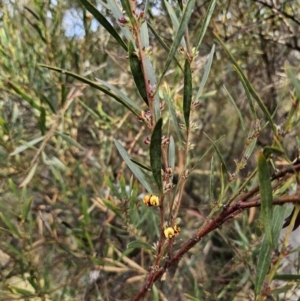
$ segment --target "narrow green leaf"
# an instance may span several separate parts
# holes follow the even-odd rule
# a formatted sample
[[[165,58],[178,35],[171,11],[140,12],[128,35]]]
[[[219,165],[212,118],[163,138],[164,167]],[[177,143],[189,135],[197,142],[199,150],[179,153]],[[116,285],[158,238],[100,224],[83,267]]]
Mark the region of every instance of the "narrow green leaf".
[[[265,148],[264,146],[263,152],[263,156],[264,154],[265,158],[269,158],[271,154],[274,154],[280,156],[284,154],[284,151],[281,149],[275,147],[271,147],[267,146]]]
[[[95,110],[91,108],[82,101],[79,99],[77,100],[86,111],[93,117],[99,119],[103,119],[103,118],[98,111],[99,110]]]
[[[102,14],[93,4],[86,0],[80,0],[80,1],[85,7],[96,19],[106,30],[111,36],[115,38],[115,39],[119,44],[125,51],[128,51],[127,45],[125,43],[119,35],[118,33],[109,22],[108,22],[106,17],[102,15]]]
[[[244,73],[241,68],[223,42],[220,38],[215,32],[214,35],[217,39],[231,60],[233,64],[240,73],[247,87],[254,98],[265,115],[271,126],[274,133],[276,133],[276,126],[275,126],[272,118],[265,105],[261,99]]]
[[[17,198],[20,198],[20,194],[18,189],[16,185],[11,178],[10,180],[9,178],[8,182],[9,186],[13,193]]]
[[[170,141],[169,145],[168,158],[169,162],[168,163],[171,168],[172,168],[172,169],[174,173],[175,165],[175,159],[176,155],[175,146],[175,142],[173,136],[170,136]]]
[[[180,43],[182,38],[184,34],[192,13],[193,12],[196,0],[189,0],[184,11],[178,30],[174,39],[170,50],[161,76],[158,83],[157,87],[159,87],[162,80],[172,61]]]
[[[245,154],[246,158],[249,158],[251,155],[254,149],[257,142],[257,138],[252,138],[250,144],[246,147]]]
[[[132,41],[129,41],[129,45],[128,49],[129,53],[129,61],[132,74],[134,81],[139,92],[142,98],[148,106],[148,100],[146,88],[144,80],[144,77],[142,69],[141,63],[135,52],[135,49],[133,44]]]
[[[106,183],[113,193],[114,196],[120,199],[121,199],[121,195],[112,182],[109,177],[105,176],[104,179],[105,183]]]
[[[214,187],[214,157],[212,157],[211,162],[210,179],[209,191],[210,201],[212,204],[214,201],[214,195],[213,191]]]
[[[244,120],[240,111],[231,95],[225,86],[223,86],[224,89],[227,94],[237,113],[241,123],[242,128],[245,133],[246,130]]]
[[[97,89],[101,91],[107,95],[110,96],[120,103],[128,109],[135,115],[139,117],[139,114],[135,112],[132,108],[126,101],[122,99],[117,95],[111,92],[107,89],[103,87],[97,83],[79,75],[75,73],[59,68],[50,66],[43,64],[39,64],[40,67],[48,68],[48,69],[63,73],[71,76],[78,80],[91,86],[92,87]]]
[[[144,249],[148,250],[153,251],[153,247],[152,249],[151,245],[147,244],[147,243],[136,240],[134,241],[133,241],[129,243],[128,242],[127,249]]]
[[[151,168],[133,159],[131,159],[131,161],[140,167],[146,170],[151,172],[152,171]]]
[[[150,147],[150,162],[153,175],[155,181],[157,185],[159,191],[162,192],[162,181],[161,177],[162,161],[162,153],[161,149],[162,145],[161,143],[162,135],[162,118],[160,118],[157,122],[153,130],[151,138]]]
[[[168,94],[166,93],[164,93],[164,100],[165,100],[169,110],[169,112],[171,116],[172,123],[174,127],[176,134],[180,144],[181,145],[183,144],[180,130],[177,117],[176,114],[173,104],[169,96],[170,91],[168,90],[167,89]]]
[[[16,292],[21,295],[27,297],[34,296],[35,294],[35,293],[30,291],[16,286],[11,286],[10,284],[9,289],[10,287],[11,291]]]
[[[26,199],[23,201],[22,210],[22,221],[25,222],[27,220],[29,212],[30,212],[31,206],[33,199],[32,197],[28,199]]]
[[[255,280],[255,295],[258,296],[262,289],[264,281],[270,269],[271,261],[271,251],[272,249],[267,240],[266,235],[261,245],[257,264]],[[272,222],[272,231],[274,238],[274,242],[277,242],[280,234],[285,216],[286,206],[277,206],[274,211]]]
[[[0,117],[0,125],[4,131],[5,134],[8,134],[9,132],[9,127],[8,125],[2,117]]]
[[[255,284],[254,291],[256,296],[258,296],[262,289],[264,281],[267,275],[270,268],[271,260],[271,249],[269,245],[266,240],[265,238],[261,245],[257,263],[256,273],[255,280]]]
[[[147,22],[145,22],[141,25],[140,29],[140,33],[142,45],[144,47],[147,49],[149,46],[149,38]]]
[[[225,175],[227,179],[228,177],[228,173],[229,175],[228,170],[226,164],[220,151],[216,145],[216,143],[212,140],[210,138],[204,131],[203,133],[211,142],[212,143],[215,150],[222,165],[222,169],[224,174],[224,177]]]
[[[46,113],[45,109],[41,107],[40,111],[40,115],[38,119],[38,124],[41,131],[42,135],[44,135],[46,131]]]
[[[278,242],[282,228],[286,216],[287,206],[285,205],[281,206],[276,206],[273,213],[272,222],[272,232],[274,244],[274,248],[277,248],[278,244]]]
[[[261,217],[263,221],[266,238],[269,244],[270,248],[272,248],[274,243],[273,241],[272,232],[272,203],[273,198],[272,193],[272,189],[271,182],[268,169],[267,161],[265,157],[261,151],[258,155],[258,172],[259,188],[261,200]]]
[[[4,223],[11,232],[13,234],[19,237],[19,238],[23,238],[22,237],[20,233],[16,227],[10,220],[8,217],[1,212],[0,213],[0,217]]]
[[[84,221],[85,225],[89,225],[90,221],[90,218],[88,210],[88,204],[87,200],[85,196],[83,196],[82,199],[81,203],[82,211],[84,219]]]
[[[115,93],[122,99],[125,101],[131,106],[140,112],[142,111],[142,110],[139,105],[138,105],[134,102],[126,95],[124,93],[114,86],[100,79],[96,78],[97,81],[111,90]]]
[[[273,279],[276,280],[288,281],[293,282],[299,282],[300,280],[300,275],[288,274],[276,274]]]
[[[62,140],[64,140],[74,146],[81,150],[85,150],[85,148],[80,144],[72,138],[69,136],[61,132],[55,132],[56,135],[58,135],[64,139]]]
[[[114,140],[115,144],[120,154],[128,166],[135,176],[149,193],[151,194],[155,194],[152,189],[147,180],[145,176],[138,166],[134,164],[126,151],[122,145],[115,139]]]
[[[192,75],[190,65],[190,63],[188,59],[185,60],[184,73],[184,80],[183,109],[184,117],[187,130],[189,129],[189,123],[191,106],[192,98]]]
[[[167,52],[168,53],[169,53],[170,49],[165,43],[161,37],[149,22],[148,24],[147,22],[148,26],[160,44]],[[177,65],[181,70],[182,72],[183,70],[183,69],[176,57],[174,55],[174,59]]]
[[[199,48],[205,35],[207,28],[210,22],[210,20],[214,11],[217,0],[212,0],[209,5],[205,18],[203,24],[201,28],[200,34],[198,40],[196,44],[196,50],[197,52]]]
[[[103,200],[103,202],[108,209],[109,209],[116,214],[119,218],[123,219],[123,216],[121,211],[120,208],[116,207],[111,201],[107,200]]]
[[[22,152],[40,142],[46,137],[44,136],[40,136],[42,137],[39,137],[28,142],[24,141],[25,142],[21,141],[24,145],[17,147],[11,154],[10,152],[10,156],[13,156]]]
[[[28,174],[19,186],[19,188],[20,188],[26,185],[30,182],[34,175],[37,167],[38,165],[38,163],[35,163],[31,168]]]
[[[11,88],[20,96],[26,101],[30,104],[30,106],[40,111],[41,109],[41,108],[37,101],[35,100],[23,90],[17,85],[13,83],[10,80],[9,82],[8,80],[7,85]]]
[[[194,167],[193,168],[193,169],[206,157],[214,146],[212,144],[197,161]],[[226,136],[223,136],[221,137],[217,140],[214,142],[216,143],[218,142]]]
[[[196,96],[194,100],[195,102],[198,101],[199,98],[202,92],[207,80],[208,76],[210,72],[213,59],[215,49],[215,45],[213,45],[211,50],[207,61],[204,68],[204,73],[198,90]]]
[[[246,83],[242,75],[236,67],[234,65],[234,68],[241,81],[244,88],[245,92],[249,105],[250,108],[253,115],[254,120],[255,120],[259,119],[257,117],[256,110],[255,110],[251,95]]]
[[[286,71],[287,75],[295,89],[297,97],[297,101],[299,102],[300,98],[300,82],[292,68],[288,68]]]
[[[164,3],[167,9],[167,11],[169,15],[173,25],[174,29],[177,31],[179,27],[179,22],[175,12],[172,7],[169,3],[168,1],[164,0]],[[186,49],[186,44],[184,38],[184,36],[181,40],[180,44]]]

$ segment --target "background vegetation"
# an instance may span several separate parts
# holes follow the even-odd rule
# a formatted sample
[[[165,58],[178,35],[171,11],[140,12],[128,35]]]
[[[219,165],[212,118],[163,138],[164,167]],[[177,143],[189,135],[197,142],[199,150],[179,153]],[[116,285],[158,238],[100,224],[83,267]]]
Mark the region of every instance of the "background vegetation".
[[[0,300],[130,300],[138,293],[155,258],[154,253],[146,248],[159,240],[159,209],[144,206],[142,201],[146,191],[134,177],[117,150],[113,139],[117,139],[134,160],[149,166],[149,146],[143,142],[152,133],[136,116],[102,90],[94,88],[68,74],[47,69],[38,64],[60,68],[92,80],[99,79],[116,87],[145,111],[146,106],[138,92],[129,67],[128,54],[96,20],[80,1],[7,0],[1,2],[0,20],[0,113]],[[193,95],[196,95],[206,70],[211,70],[200,96],[198,109],[191,113],[191,119],[199,127],[189,136],[194,148],[189,154],[189,168],[194,167],[186,183],[179,212],[181,232],[174,240],[175,251],[204,224],[222,191],[222,174],[219,152],[232,176],[237,167],[234,159],[242,160],[247,140],[254,132],[257,124],[249,105],[249,96],[231,61],[213,33],[219,36],[242,69],[272,115],[272,119],[282,137],[282,153],[274,158],[271,172],[296,159],[299,145],[299,108],[300,86],[298,81],[300,54],[300,1],[255,1],[219,0],[216,4],[210,23],[193,64]],[[157,281],[147,295],[148,300],[254,300],[255,292],[262,298],[281,298],[291,301],[298,287],[290,282],[270,282],[257,293],[254,286],[263,227],[258,211],[252,208],[206,236],[183,256],[178,265],[170,268],[161,281]],[[159,2],[155,1],[138,1],[137,8],[142,11],[147,4],[147,21],[159,36],[149,30],[150,45],[149,56],[157,76],[162,73],[168,54],[159,40],[171,47],[176,31],[174,18],[182,16],[180,1]],[[170,99],[180,123],[185,121],[181,112],[185,81],[182,70],[174,60],[163,79],[159,93],[162,99]],[[256,102],[255,109],[262,128],[246,167],[239,172],[228,192],[233,194],[256,168],[258,151],[272,144],[274,133]],[[188,24],[191,47],[197,43],[211,1],[197,1]],[[120,26],[106,3],[92,1],[117,31],[121,32]],[[176,147],[176,165],[173,182],[177,183],[184,168],[185,159]],[[286,180],[277,195],[288,194],[297,182],[296,176]],[[176,138],[176,129],[170,121],[164,129]],[[247,192],[257,185],[257,178],[252,178],[244,188]],[[184,54],[176,53],[180,65],[184,65]],[[214,46],[211,69],[208,63]],[[165,118],[170,117],[166,102]],[[218,141],[216,150],[211,141]],[[282,216],[285,208],[279,207]],[[135,245],[133,241],[145,243]]]

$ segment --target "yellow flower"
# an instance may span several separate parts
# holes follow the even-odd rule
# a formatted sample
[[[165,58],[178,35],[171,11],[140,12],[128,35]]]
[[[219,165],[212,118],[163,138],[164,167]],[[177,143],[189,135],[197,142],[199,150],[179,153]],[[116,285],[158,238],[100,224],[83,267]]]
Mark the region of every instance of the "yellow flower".
[[[175,235],[178,235],[179,234],[181,230],[180,227],[176,226],[178,225],[173,225],[175,226],[173,227]]]
[[[172,239],[175,235],[174,229],[171,227],[169,227],[164,230],[164,234],[166,238]]]
[[[159,198],[157,196],[153,195],[146,195],[143,200],[144,204],[148,206],[159,206]]]

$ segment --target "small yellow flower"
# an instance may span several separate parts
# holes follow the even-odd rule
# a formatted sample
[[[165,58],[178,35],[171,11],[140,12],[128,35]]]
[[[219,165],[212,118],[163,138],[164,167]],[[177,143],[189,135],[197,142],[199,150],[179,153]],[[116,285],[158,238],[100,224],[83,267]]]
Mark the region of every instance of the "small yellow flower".
[[[174,229],[171,227],[169,227],[164,230],[164,234],[166,238],[172,239],[175,235]]]
[[[173,225],[175,226],[173,227],[175,235],[178,235],[179,234],[181,230],[180,227],[176,226],[178,225]]]
[[[144,204],[148,206],[159,206],[159,198],[157,196],[153,195],[146,195],[143,200]]]

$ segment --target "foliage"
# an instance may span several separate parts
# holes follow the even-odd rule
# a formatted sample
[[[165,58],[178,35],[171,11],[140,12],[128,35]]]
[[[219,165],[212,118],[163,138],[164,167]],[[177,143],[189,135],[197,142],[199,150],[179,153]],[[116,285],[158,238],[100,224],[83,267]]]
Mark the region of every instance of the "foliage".
[[[0,211],[0,300],[22,299],[27,300],[140,300],[146,296],[149,300],[262,300],[272,297],[286,299],[298,288],[285,281],[280,288],[274,279],[297,279],[291,275],[280,275],[281,263],[292,251],[288,244],[288,236],[298,224],[298,204],[285,225],[289,225],[283,240],[277,243],[287,209],[282,204],[300,202],[298,188],[300,163],[297,154],[299,146],[299,101],[300,97],[298,32],[300,7],[297,1],[277,1],[277,7],[262,0],[250,1],[150,1],[139,3],[132,1],[46,1],[3,1],[0,34],[0,109],[0,172],[1,178]],[[262,206],[260,218],[255,208]]]

